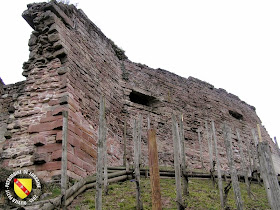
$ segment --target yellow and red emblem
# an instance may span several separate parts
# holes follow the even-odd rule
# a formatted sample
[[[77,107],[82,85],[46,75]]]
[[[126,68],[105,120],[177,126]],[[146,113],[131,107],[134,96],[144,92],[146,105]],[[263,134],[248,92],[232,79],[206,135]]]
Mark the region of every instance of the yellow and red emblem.
[[[22,199],[26,198],[30,193],[32,189],[32,179],[30,178],[18,178],[20,179],[15,178],[14,181],[14,190],[17,196],[21,198]]]

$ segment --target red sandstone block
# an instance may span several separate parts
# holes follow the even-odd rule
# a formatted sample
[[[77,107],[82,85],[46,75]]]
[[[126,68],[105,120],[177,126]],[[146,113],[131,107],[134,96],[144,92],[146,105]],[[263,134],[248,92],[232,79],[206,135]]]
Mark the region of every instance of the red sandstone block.
[[[69,97],[68,102],[68,104],[72,106],[75,110],[79,110],[79,103],[76,103],[78,102],[73,99],[73,98]]]
[[[39,110],[34,110],[32,111],[27,111],[15,112],[15,115],[13,115],[17,118],[26,117],[33,115],[34,115],[40,112]]]
[[[62,127],[62,119],[59,119],[59,120],[51,122],[43,123],[35,125],[30,125],[28,129],[28,132],[31,133],[46,131],[52,130],[56,128]]]
[[[86,177],[87,175],[86,171],[83,169],[75,165],[73,165],[73,172],[78,175],[82,177]]]
[[[74,134],[70,131],[69,133],[68,131],[68,135],[67,139],[69,144],[75,147],[80,147],[80,140],[73,136]],[[61,131],[57,133],[56,138],[56,142],[62,142],[62,131]]]
[[[83,166],[83,161],[79,158],[68,152],[67,155],[68,162],[69,161],[73,163],[73,164],[78,166],[82,168]]]
[[[53,106],[59,104],[59,100],[55,99],[53,99],[49,101],[48,104],[48,105]]]
[[[97,155],[97,152],[92,148],[93,147],[89,145],[84,142],[81,142],[81,150],[82,150],[88,154],[92,157],[96,159]]]
[[[56,161],[54,162],[50,162],[37,166],[36,165],[36,170],[41,171],[45,170],[47,171],[51,171],[61,169],[61,161]]]
[[[34,164],[42,164],[48,162],[48,157],[47,153],[36,153],[35,151],[34,156]]]
[[[47,111],[46,116],[47,117],[51,117],[52,116],[52,112],[51,111]]]
[[[94,145],[97,146],[97,144],[96,140],[92,137],[88,136],[88,141]]]
[[[86,163],[88,162],[83,162],[83,164],[82,168],[89,172],[92,172],[93,171],[96,164],[96,162],[94,161],[89,162],[92,164]]]
[[[50,136],[55,135],[57,134],[58,130],[50,130],[52,131],[48,131],[40,132],[40,135],[46,136]]]
[[[49,122],[60,120],[62,119],[62,116],[53,116],[49,117],[41,118],[40,123]]]
[[[76,110],[73,111],[73,108],[72,110],[70,105],[69,110],[69,116],[72,122],[79,122],[80,120],[80,119],[75,112]]]
[[[68,127],[68,129],[77,135],[77,136],[81,137],[82,136],[82,132],[81,131],[78,127],[71,124],[69,124]]]
[[[80,124],[78,125],[81,130],[89,136],[92,136],[93,135],[92,131],[88,130],[83,124]]]
[[[59,106],[55,108],[54,109],[52,112],[52,116],[61,115],[63,111],[64,111],[68,110],[67,105],[61,105],[63,106]]]
[[[59,142],[57,141],[61,142],[62,140],[62,131],[59,131],[56,136],[56,141]]]
[[[61,160],[62,154],[62,149],[58,149],[60,150],[57,150],[53,152],[52,152],[51,156],[51,160],[55,161],[60,160]]]
[[[37,135],[32,137],[31,140],[35,146],[42,146],[46,144],[46,140],[45,136],[39,134]]]
[[[68,140],[69,144],[70,144],[75,147],[81,148],[80,147],[81,141],[75,137],[71,135],[70,134]]]
[[[86,140],[92,144],[96,146],[97,146],[97,144],[95,140],[90,136],[87,134],[83,132],[82,137],[82,138]]]
[[[86,162],[90,162],[92,161],[92,157],[88,154],[80,149],[75,147],[74,150],[74,152],[75,156],[79,157],[81,159]]]
[[[74,168],[72,167],[74,167],[73,163],[72,163],[68,161],[67,164],[67,169],[71,171],[74,171]]]
[[[44,153],[53,152],[61,149],[62,147],[62,145],[58,143],[54,143],[52,144],[48,144],[37,148],[36,151],[39,153]]]

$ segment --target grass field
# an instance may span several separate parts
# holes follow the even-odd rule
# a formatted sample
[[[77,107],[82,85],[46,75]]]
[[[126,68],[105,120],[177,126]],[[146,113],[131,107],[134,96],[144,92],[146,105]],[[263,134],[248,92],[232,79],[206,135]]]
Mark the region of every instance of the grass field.
[[[218,191],[216,187],[213,186],[209,179],[191,179],[189,182],[189,195],[183,197],[188,209],[198,210],[211,209],[220,209],[220,200]],[[103,196],[103,205],[102,209],[106,209],[110,210],[115,209],[135,209],[136,204],[135,197],[135,183],[132,179],[128,181],[111,184],[109,187],[109,195]],[[251,189],[254,195],[252,199],[248,197],[245,184],[244,183],[240,183],[243,202],[245,209],[270,209],[266,196],[265,188],[257,184],[252,184]],[[175,179],[160,179],[161,187],[161,193],[163,209],[176,209],[176,202]],[[81,210],[86,209],[95,209],[95,189],[91,189],[80,195],[74,200],[69,209]],[[151,180],[143,178],[141,181],[141,193],[144,209],[152,209],[150,181]],[[229,209],[236,209],[233,191],[231,188],[228,199]]]

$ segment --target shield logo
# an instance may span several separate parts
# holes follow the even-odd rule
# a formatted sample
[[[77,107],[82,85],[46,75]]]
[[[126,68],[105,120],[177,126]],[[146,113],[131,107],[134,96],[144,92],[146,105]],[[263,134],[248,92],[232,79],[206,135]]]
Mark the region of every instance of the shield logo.
[[[30,193],[32,189],[32,179],[30,178],[18,178],[20,179],[15,178],[14,181],[14,191],[16,194],[16,195],[22,199],[26,198]]]

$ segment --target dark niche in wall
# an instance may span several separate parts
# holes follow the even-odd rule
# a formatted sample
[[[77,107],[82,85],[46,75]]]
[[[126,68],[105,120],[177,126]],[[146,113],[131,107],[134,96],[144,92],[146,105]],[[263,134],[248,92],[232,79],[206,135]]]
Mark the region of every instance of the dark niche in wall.
[[[129,96],[131,102],[132,102],[143,105],[148,106],[150,106],[157,101],[155,97],[146,95],[142,93],[132,90],[132,91]]]
[[[229,110],[229,114],[235,118],[239,120],[243,120],[243,115],[235,111]]]

